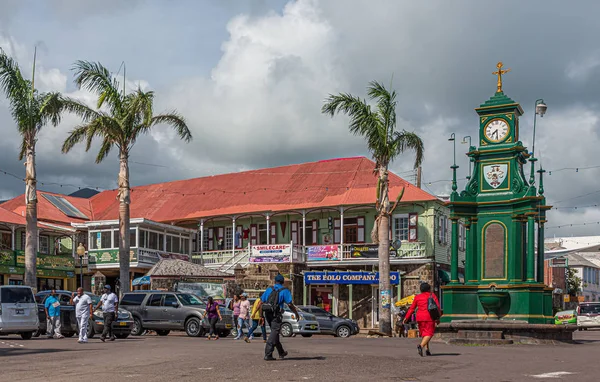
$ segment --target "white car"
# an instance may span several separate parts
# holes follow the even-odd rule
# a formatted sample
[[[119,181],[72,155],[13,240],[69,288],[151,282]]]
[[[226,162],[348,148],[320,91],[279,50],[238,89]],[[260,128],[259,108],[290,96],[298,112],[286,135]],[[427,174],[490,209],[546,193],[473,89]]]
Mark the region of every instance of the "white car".
[[[39,329],[38,308],[34,296],[32,288],[25,286],[10,286],[0,286],[0,335],[15,334],[20,334],[23,339],[30,340],[33,334]]]
[[[600,328],[600,302],[581,302],[577,309],[577,325],[579,330],[590,328]]]

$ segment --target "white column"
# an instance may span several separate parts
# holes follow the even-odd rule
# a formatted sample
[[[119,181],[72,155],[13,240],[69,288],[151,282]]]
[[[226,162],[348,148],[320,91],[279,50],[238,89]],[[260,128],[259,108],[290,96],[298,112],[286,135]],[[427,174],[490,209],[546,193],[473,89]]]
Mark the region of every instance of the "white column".
[[[271,229],[270,226],[270,215],[268,214],[266,215],[267,233],[267,244],[270,244]]]
[[[201,219],[200,222],[200,251],[201,257],[204,250],[204,244],[203,240],[204,234],[203,235],[204,229],[204,219]]]
[[[16,234],[15,226],[11,226],[11,250],[13,250],[13,252],[16,248],[15,244],[16,242],[15,234]]]
[[[344,244],[344,208],[342,207],[340,207],[340,243],[342,247]]]
[[[191,261],[192,252],[193,240],[192,234],[189,234],[188,239],[188,252],[189,260]],[[166,238],[166,235],[165,236]]]
[[[77,244],[76,243],[76,235],[72,235],[71,237],[72,243],[72,254],[73,258],[75,258],[76,252],[76,245],[79,245]]]
[[[302,243],[303,247],[306,247],[306,239],[305,235],[306,229],[306,212],[304,209],[302,212]]]
[[[232,219],[232,257],[235,257],[236,237],[236,219],[234,216]]]
[[[165,229],[163,233],[163,237],[162,250],[165,252],[167,252],[167,248],[165,247],[167,247],[166,243],[167,239],[167,232]]]

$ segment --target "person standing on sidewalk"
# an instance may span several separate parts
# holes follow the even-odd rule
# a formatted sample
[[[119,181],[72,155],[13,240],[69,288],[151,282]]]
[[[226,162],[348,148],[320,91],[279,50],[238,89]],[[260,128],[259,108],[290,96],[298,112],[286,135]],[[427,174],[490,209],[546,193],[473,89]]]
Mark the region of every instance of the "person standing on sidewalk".
[[[265,352],[264,361],[274,361],[273,352],[276,347],[279,355],[279,359],[282,359],[289,354],[284,349],[280,341],[280,334],[284,309],[284,304],[288,305],[298,321],[302,319],[292,301],[291,291],[283,286],[285,279],[280,273],[274,278],[275,284],[267,289],[261,297],[261,310],[266,321],[269,325],[271,329],[265,348]]]
[[[115,294],[111,292],[111,288],[108,284],[104,286],[104,293],[101,298],[96,308],[97,310],[101,305],[102,307],[104,322],[104,326],[102,334],[100,339],[104,343],[108,336],[109,341],[114,341],[115,337],[112,330],[112,323],[116,320],[116,316],[118,311],[118,298]]]
[[[65,337],[61,334],[60,307],[60,303],[56,296],[56,290],[52,288],[50,296],[47,297],[44,303],[44,307],[47,319],[47,329],[46,331],[48,339],[53,337],[59,339]]]
[[[265,344],[267,342],[267,338],[265,321],[263,317],[261,317],[261,311],[260,307],[262,299],[258,298],[253,305],[251,314],[252,326],[248,333],[248,335],[245,339],[246,342],[249,343],[254,339],[254,332],[260,324],[263,340]]]
[[[249,322],[250,316],[250,311],[251,307],[250,303],[247,298],[247,294],[244,292],[241,296],[240,309],[238,320],[238,334],[235,339],[237,340],[241,338],[243,334],[243,327],[246,326],[249,332],[250,328]]]
[[[77,297],[74,292],[71,297],[70,304],[72,305],[76,304],[75,311],[78,324],[79,328],[79,343],[88,343],[87,331],[88,333],[88,320],[92,319],[93,316],[92,303],[91,297],[83,292],[83,288],[79,287],[77,290]]]

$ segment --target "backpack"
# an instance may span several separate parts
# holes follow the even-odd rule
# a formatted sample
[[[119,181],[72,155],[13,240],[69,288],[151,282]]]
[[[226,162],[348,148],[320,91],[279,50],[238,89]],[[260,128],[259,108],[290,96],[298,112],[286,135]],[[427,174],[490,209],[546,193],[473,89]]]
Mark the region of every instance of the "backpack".
[[[272,316],[277,316],[281,314],[281,308],[279,304],[279,296],[280,292],[287,288],[281,288],[276,290],[274,287],[270,287],[272,290],[268,297],[266,302],[262,304],[262,308],[263,312],[270,313],[274,315]]]
[[[431,293],[428,299],[428,303],[427,308],[431,318],[431,320],[435,321],[439,319],[441,315],[438,307],[433,297],[433,294]]]

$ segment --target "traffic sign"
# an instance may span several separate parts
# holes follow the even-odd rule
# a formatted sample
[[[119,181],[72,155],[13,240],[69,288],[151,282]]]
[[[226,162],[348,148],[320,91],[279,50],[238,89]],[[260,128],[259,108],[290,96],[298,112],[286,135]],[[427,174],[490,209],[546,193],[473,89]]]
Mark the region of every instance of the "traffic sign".
[[[569,267],[568,266],[568,261],[566,257],[558,257],[550,259],[550,267],[565,268]]]

